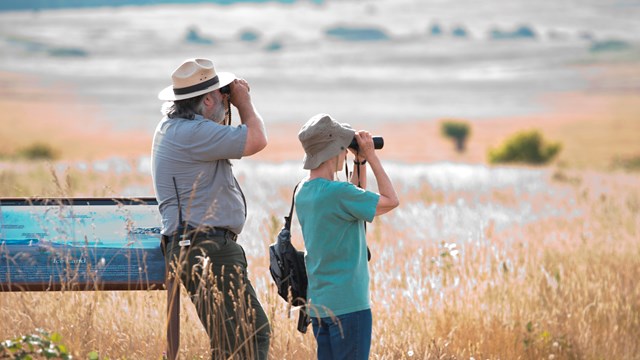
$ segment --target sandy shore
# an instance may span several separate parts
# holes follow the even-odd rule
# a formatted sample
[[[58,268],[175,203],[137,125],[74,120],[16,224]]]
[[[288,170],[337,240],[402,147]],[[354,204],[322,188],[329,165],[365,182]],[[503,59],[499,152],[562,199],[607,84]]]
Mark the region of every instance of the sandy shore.
[[[551,109],[548,113],[507,118],[468,120],[473,129],[465,153],[456,153],[453,143],[440,135],[440,120],[415,121],[373,125],[369,130],[385,137],[385,147],[379,152],[385,160],[407,162],[431,162],[448,161],[474,163],[485,163],[488,149],[499,145],[506,137],[520,130],[539,128],[549,140],[563,142],[563,149],[558,160],[570,165],[605,168],[617,156],[640,156],[640,142],[635,138],[640,132],[640,93],[635,89],[611,89],[595,87],[584,92],[554,94],[545,100]],[[1,113],[0,154],[11,155],[20,149],[35,143],[48,144],[58,152],[61,159],[76,160],[96,160],[114,156],[135,158],[149,154],[152,134],[138,131],[116,131],[110,128],[98,104],[88,104],[75,97],[77,90],[67,84],[45,83],[37,77],[0,72],[0,105]],[[269,123],[269,119],[265,119],[269,136],[269,144],[266,150],[254,156],[256,160],[277,162],[301,159],[303,152],[296,136],[302,123]],[[609,69],[616,76],[635,78],[639,74],[637,65],[625,68],[617,67]],[[593,84],[608,84],[605,80]]]
[[[608,168],[615,157],[640,156],[640,141],[636,140],[640,133],[640,95],[635,93],[574,93],[556,94],[549,100],[552,104],[552,111],[542,114],[514,117],[477,120],[467,120],[472,128],[472,133],[467,143],[467,150],[462,153],[457,152],[452,141],[442,136],[440,130],[441,120],[413,121],[375,125],[366,130],[385,138],[385,146],[380,152],[382,159],[411,163],[451,161],[469,163],[486,163],[488,149],[497,147],[509,136],[522,130],[539,129],[549,141],[562,142],[563,148],[557,161],[572,166],[583,168]],[[267,124],[270,141],[267,150],[254,156],[257,160],[282,161],[294,159],[302,159],[303,151],[297,140],[297,133],[302,124]]]
[[[137,132],[115,132],[109,126],[98,104],[90,104],[78,99],[77,94],[79,90],[64,83],[47,83],[37,77],[28,75],[0,72],[0,128],[0,155],[11,156],[21,149],[36,144],[46,144],[56,151],[60,159],[79,160],[91,160],[107,158],[112,156],[135,157],[150,151],[150,135]]]

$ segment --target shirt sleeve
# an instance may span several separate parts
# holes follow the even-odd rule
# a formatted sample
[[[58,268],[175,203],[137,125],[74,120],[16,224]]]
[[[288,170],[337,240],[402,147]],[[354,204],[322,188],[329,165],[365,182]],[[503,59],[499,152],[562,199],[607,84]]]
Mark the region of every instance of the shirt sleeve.
[[[375,215],[376,209],[379,199],[379,194],[359,188],[353,184],[347,183],[341,183],[341,187],[338,189],[339,195],[338,197],[339,207],[345,220],[350,221],[365,220],[363,221],[371,222]]]
[[[244,124],[236,127],[227,126],[215,123],[216,122],[206,120],[199,123],[196,127],[192,134],[190,144],[187,145],[194,160],[199,161],[214,161],[224,159],[239,159],[242,157],[247,137],[247,128]]]

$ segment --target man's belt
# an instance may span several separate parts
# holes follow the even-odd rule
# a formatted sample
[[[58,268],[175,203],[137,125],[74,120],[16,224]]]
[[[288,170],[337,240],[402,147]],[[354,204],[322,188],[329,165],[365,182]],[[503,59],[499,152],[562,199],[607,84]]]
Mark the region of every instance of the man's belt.
[[[176,232],[171,235],[163,235],[162,239],[165,244],[167,244],[174,240],[178,239],[184,234],[183,238],[187,238],[191,240],[204,240],[217,237],[227,237],[233,241],[237,241],[237,234],[228,229],[212,227],[200,227],[191,229],[185,234],[180,233],[180,234]]]

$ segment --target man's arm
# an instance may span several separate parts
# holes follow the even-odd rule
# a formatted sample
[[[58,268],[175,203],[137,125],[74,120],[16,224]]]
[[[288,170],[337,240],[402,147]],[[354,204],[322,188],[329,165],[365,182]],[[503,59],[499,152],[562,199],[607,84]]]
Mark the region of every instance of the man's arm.
[[[247,137],[243,153],[243,156],[249,156],[259,152],[265,148],[267,144],[267,138],[266,131],[263,120],[257,111],[251,100],[248,83],[243,79],[235,79],[231,86],[231,103],[238,109],[241,123],[247,127]]]

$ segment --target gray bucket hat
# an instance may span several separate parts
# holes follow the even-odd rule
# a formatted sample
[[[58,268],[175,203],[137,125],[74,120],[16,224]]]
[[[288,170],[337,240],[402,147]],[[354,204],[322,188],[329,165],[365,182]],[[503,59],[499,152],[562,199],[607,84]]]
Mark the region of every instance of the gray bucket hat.
[[[308,120],[303,126],[298,134],[298,137],[304,149],[305,153],[303,168],[309,170],[317,168],[325,161],[333,157],[338,155],[347,148],[353,139],[356,131],[348,124],[344,123],[338,123],[327,114],[317,114]]]

